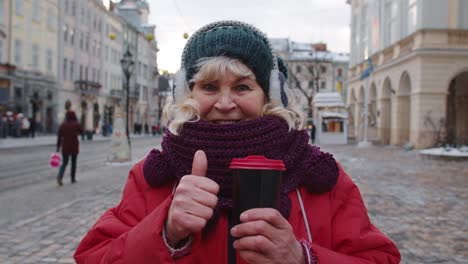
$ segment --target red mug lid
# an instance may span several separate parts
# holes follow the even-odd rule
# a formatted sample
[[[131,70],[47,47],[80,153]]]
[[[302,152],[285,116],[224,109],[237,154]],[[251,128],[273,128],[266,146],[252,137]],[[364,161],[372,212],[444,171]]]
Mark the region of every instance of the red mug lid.
[[[257,155],[250,155],[244,158],[232,158],[229,168],[232,169],[242,169],[265,170],[272,170],[285,171],[286,168],[282,160],[277,160],[267,159],[266,157]]]

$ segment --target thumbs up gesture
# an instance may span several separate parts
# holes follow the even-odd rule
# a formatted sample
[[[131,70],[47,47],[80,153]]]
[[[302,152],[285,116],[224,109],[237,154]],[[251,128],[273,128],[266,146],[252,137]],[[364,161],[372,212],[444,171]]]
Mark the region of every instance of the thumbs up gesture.
[[[166,225],[166,235],[171,244],[176,244],[190,235],[201,231],[205,226],[207,222],[213,215],[213,210],[216,206],[218,200],[217,196],[219,189],[219,185],[214,181],[206,177],[207,165],[207,159],[204,151],[198,150],[194,156],[191,175],[186,175],[182,177],[179,184],[176,188],[174,195],[173,200],[169,209]]]

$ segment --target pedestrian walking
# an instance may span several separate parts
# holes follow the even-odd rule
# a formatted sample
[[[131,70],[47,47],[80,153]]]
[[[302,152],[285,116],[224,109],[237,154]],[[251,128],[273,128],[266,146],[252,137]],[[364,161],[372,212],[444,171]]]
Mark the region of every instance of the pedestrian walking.
[[[77,158],[79,151],[79,142],[78,137],[83,131],[77,119],[76,115],[74,111],[69,110],[66,113],[64,122],[60,125],[58,133],[56,149],[58,153],[61,147],[63,157],[62,162],[57,178],[57,182],[59,186],[63,185],[62,179],[69,160],[71,157],[71,184],[76,183],[76,172]]]
[[[120,204],[105,212],[79,244],[74,256],[77,263],[125,262],[130,263],[227,263],[229,246],[235,247],[239,263],[400,263],[400,254],[394,243],[371,223],[358,188],[331,155],[309,144],[309,136],[305,128],[305,116],[287,85],[287,68],[273,51],[267,37],[253,26],[238,21],[220,21],[203,27],[188,40],[183,53],[181,70],[176,74],[172,104],[164,109],[169,121],[168,128],[162,141],[162,150],[154,150],[131,169]],[[242,158],[250,155],[263,155],[269,159],[282,160],[285,165],[278,208],[254,208],[240,214],[240,223],[230,228],[230,217],[235,207],[232,194],[233,182],[229,165],[233,158]],[[236,239],[231,245],[230,238]]]

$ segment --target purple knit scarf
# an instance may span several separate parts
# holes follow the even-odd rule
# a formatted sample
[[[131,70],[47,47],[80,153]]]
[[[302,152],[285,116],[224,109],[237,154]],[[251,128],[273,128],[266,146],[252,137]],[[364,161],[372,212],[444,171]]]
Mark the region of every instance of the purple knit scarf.
[[[198,150],[202,150],[206,153],[208,162],[207,176],[219,184],[218,203],[212,220],[216,221],[220,210],[231,210],[233,205],[231,196],[232,188],[232,182],[229,164],[232,158],[245,157],[249,155],[262,155],[270,159],[282,159],[286,166],[286,170],[283,174],[283,182],[281,190],[281,202],[279,210],[286,219],[290,216],[291,202],[287,194],[300,186],[305,186],[310,193],[322,193],[330,191],[336,183],[339,173],[339,169],[332,155],[320,151],[319,148],[308,144],[309,136],[305,130],[296,130],[288,131],[288,124],[280,118],[273,116],[266,116],[254,120],[220,125],[205,121],[185,122],[178,137],[167,131],[162,141],[162,152],[154,149],[150,152],[145,161],[143,170],[145,179],[152,187],[156,187],[180,181],[183,176],[191,174],[191,170],[194,153]]]

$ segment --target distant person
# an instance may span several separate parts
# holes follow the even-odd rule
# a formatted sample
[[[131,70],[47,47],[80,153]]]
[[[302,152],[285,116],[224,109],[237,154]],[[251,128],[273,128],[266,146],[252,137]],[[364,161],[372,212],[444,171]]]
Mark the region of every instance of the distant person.
[[[316,127],[313,121],[311,124],[311,133],[310,137],[311,139],[311,143],[313,144],[315,143],[316,131]]]
[[[21,136],[24,137],[29,137],[30,122],[29,122],[28,118],[22,114],[20,115],[21,121]]]
[[[36,124],[34,116],[31,118],[29,118],[30,126],[29,130],[29,134],[33,139],[35,136]]]
[[[14,128],[14,136],[17,137],[17,138],[22,136],[22,119],[24,115],[21,113],[17,113],[15,117]]]
[[[227,263],[228,245],[233,246],[237,254],[237,264],[255,263],[362,264],[366,263],[392,264],[400,262],[400,254],[395,244],[371,223],[358,188],[331,155],[310,144],[304,114],[287,85],[287,69],[273,51],[268,38],[253,26],[238,21],[221,21],[210,24],[193,34],[187,42],[182,58],[182,68],[176,75],[172,101],[163,111],[170,120],[159,150],[153,149],[144,160],[134,165],[130,172],[119,204],[105,212],[81,241],[74,256],[77,263]],[[278,208],[253,208],[242,213],[237,220],[242,223],[229,228],[229,216],[235,209],[233,193],[234,183],[229,165],[232,158],[246,157],[248,155],[261,155],[270,159],[283,160],[286,167],[279,192],[280,200]],[[228,233],[236,240],[231,244]],[[257,168],[266,165],[260,160]]]
[[[2,138],[6,138],[8,133],[7,132],[8,128],[7,127],[7,118],[5,113],[1,113],[0,111],[0,137]]]
[[[63,185],[62,181],[63,175],[67,166],[69,158],[71,157],[71,184],[76,183],[76,170],[77,158],[79,151],[79,142],[78,137],[83,131],[77,119],[75,112],[71,111],[67,111],[64,122],[61,125],[58,133],[56,150],[59,152],[61,146],[63,159],[57,178],[57,184],[61,187]]]

